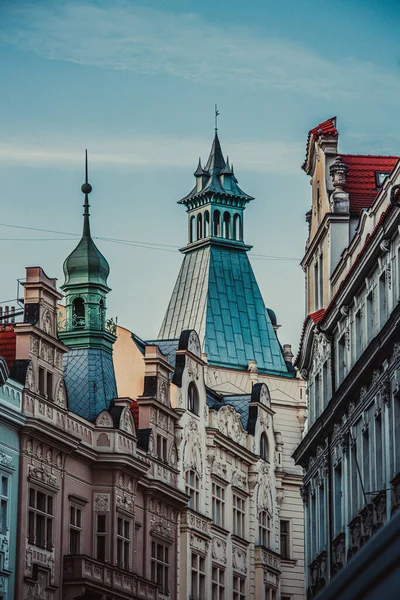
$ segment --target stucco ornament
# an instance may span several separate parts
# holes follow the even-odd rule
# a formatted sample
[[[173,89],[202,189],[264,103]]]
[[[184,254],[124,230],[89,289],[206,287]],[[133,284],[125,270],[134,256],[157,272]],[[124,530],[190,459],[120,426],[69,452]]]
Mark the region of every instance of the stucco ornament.
[[[51,473],[50,473],[43,468],[37,467],[32,466],[34,465],[29,465],[29,480],[35,480],[53,487],[58,487],[57,482],[57,477]]]
[[[169,455],[169,463],[172,467],[176,467],[177,465],[178,459],[178,455],[177,450],[175,444],[171,444]]]
[[[110,494],[95,494],[94,497],[94,510],[97,512],[108,512],[110,509]]]
[[[223,406],[218,412],[217,422],[219,430],[226,436],[230,438],[235,442],[243,445],[245,442],[245,432],[242,425],[240,416],[238,412],[231,406]]]
[[[267,464],[261,464],[259,472],[259,483],[257,493],[257,511],[267,510],[272,516],[273,513],[273,505],[270,479],[269,468]]]
[[[131,435],[134,435],[134,423],[133,416],[129,408],[130,407],[125,407],[122,412],[121,415],[119,424],[119,428],[127,433]]]
[[[45,573],[38,572],[37,581],[33,585],[29,586],[27,596],[26,595],[27,600],[50,600],[50,593],[47,589],[47,577]]]
[[[26,381],[26,385],[30,391],[35,391],[35,385],[33,371],[32,365],[30,364],[27,370]]]
[[[66,404],[66,397],[64,385],[62,381],[60,381],[55,398],[55,402],[60,406],[64,407]]]
[[[49,335],[51,335],[52,331],[52,327],[50,314],[48,310],[46,310],[43,317],[42,324],[43,331]]]
[[[197,471],[200,476],[202,473],[202,462],[201,441],[201,437],[198,430],[198,423],[193,419],[191,419],[186,427],[185,435],[184,460],[184,465],[186,469],[193,469]]]
[[[189,337],[187,349],[194,354],[199,357],[201,357],[201,347],[199,338],[196,332],[192,330]]]
[[[165,405],[167,404],[167,386],[165,381],[161,381],[160,383],[159,392],[159,398],[161,403]]]
[[[234,546],[232,549],[232,563],[234,568],[243,573],[247,573],[247,557],[246,552],[244,549],[238,548]]]
[[[226,550],[226,542],[220,538],[214,537],[211,543],[211,548],[212,558],[217,561],[225,564],[227,563]]]
[[[111,415],[106,411],[102,411],[98,416],[96,420],[96,425],[99,427],[113,428],[113,423]]]
[[[261,390],[260,393],[260,403],[261,403],[267,406],[270,406],[271,402],[270,395],[268,388],[265,384],[262,384]]]
[[[12,465],[12,456],[8,455],[4,453],[0,452],[0,464],[1,466],[10,468]]]

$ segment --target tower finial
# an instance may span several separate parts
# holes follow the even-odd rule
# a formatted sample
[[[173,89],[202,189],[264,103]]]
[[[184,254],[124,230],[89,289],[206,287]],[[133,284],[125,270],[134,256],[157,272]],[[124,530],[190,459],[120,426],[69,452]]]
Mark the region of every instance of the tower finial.
[[[81,190],[85,195],[84,208],[83,217],[84,215],[83,235],[88,237],[90,236],[89,213],[89,204],[88,195],[92,191],[92,187],[88,181],[88,161],[87,148],[85,151],[85,183],[81,186]]]
[[[218,127],[218,117],[220,114],[220,112],[218,110],[217,104],[215,104],[215,130],[217,133]]]

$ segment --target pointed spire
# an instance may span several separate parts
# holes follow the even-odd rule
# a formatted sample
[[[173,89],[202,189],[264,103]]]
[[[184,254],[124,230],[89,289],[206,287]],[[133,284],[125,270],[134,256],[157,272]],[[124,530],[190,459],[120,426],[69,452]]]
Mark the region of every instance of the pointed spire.
[[[209,157],[206,165],[205,166],[205,170],[210,172],[210,174],[216,174],[218,175],[225,166],[225,160],[224,160],[220,143],[217,132],[215,130],[215,134]]]
[[[199,156],[199,160],[198,165],[194,174],[195,177],[204,175],[205,173],[205,172],[202,167],[201,163],[201,159]]]
[[[90,208],[88,197],[92,190],[92,186],[88,183],[88,161],[87,148],[85,151],[85,183],[81,186],[81,190],[85,195],[84,205],[83,206],[84,210],[83,214],[84,218],[83,229],[83,237],[90,237],[89,206]]]
[[[221,174],[228,175],[232,175],[232,171],[231,167],[229,163],[229,156],[227,156],[227,158],[225,166],[221,171]]]

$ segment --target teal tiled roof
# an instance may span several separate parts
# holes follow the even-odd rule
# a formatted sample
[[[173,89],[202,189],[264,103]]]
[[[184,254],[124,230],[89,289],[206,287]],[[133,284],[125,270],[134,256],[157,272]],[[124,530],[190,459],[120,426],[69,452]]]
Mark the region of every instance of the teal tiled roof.
[[[210,364],[227,368],[247,369],[249,360],[257,360],[257,367],[262,372],[293,377],[293,373],[289,373],[282,355],[281,349],[263,300],[245,249],[216,244],[211,241],[203,246],[186,253],[159,335],[160,339],[177,339],[183,329],[195,329],[198,333]]]

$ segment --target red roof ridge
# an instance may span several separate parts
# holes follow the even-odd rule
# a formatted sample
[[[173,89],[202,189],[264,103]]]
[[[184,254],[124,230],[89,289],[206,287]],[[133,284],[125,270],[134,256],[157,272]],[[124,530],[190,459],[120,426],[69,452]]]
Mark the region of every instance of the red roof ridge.
[[[376,158],[399,159],[399,156],[395,155],[391,155],[371,154],[358,154],[346,153],[342,153],[338,152],[339,156],[344,157],[361,157]]]
[[[318,323],[323,317],[325,313],[325,309],[323,308],[311,313],[310,313],[305,317],[300,338],[299,350],[296,358],[294,364],[297,365],[300,355],[303,341],[306,327],[310,319],[313,321],[314,325]]]
[[[301,168],[306,171],[306,167],[309,153],[311,138],[318,139],[322,135],[327,136],[338,137],[338,131],[336,128],[336,121],[337,117],[335,116],[322,122],[313,128],[309,130],[307,138],[306,149],[306,156]]]

